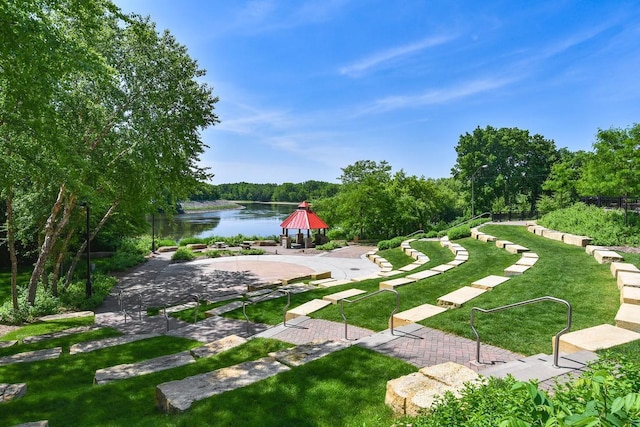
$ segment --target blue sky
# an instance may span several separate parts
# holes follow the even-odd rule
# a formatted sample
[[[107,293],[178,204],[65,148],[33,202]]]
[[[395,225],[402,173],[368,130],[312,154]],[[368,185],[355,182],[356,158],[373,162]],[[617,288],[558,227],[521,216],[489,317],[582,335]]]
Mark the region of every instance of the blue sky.
[[[222,122],[201,134],[209,148],[200,160],[215,173],[213,184],[240,182],[268,183],[301,182],[312,179],[336,182],[343,168],[359,160],[387,160],[394,170],[429,178],[448,177],[456,160],[455,147],[461,135],[478,127],[516,127],[538,133],[573,151],[591,149],[598,128],[628,127],[640,121],[640,2],[604,0],[563,1],[343,0],[116,0],[116,4],[125,11],[150,16],[160,30],[168,29],[208,73],[204,79],[220,99],[215,109]]]

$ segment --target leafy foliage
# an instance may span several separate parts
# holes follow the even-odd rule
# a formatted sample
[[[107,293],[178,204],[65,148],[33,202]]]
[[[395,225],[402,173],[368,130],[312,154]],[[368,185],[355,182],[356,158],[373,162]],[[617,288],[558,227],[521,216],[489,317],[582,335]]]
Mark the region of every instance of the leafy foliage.
[[[451,240],[456,240],[471,236],[471,227],[468,225],[461,225],[452,228],[448,231],[447,235],[450,241]]]
[[[174,260],[189,261],[195,259],[196,257],[195,253],[189,248],[185,247],[181,247],[172,255],[171,259]]]

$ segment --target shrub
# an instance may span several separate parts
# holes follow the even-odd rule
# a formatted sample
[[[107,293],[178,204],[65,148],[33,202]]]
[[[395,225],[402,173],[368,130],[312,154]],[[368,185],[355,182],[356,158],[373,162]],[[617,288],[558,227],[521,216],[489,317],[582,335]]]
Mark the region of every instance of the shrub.
[[[425,237],[428,238],[434,238],[438,237],[438,232],[435,230],[431,230],[425,234]]]
[[[0,322],[8,324],[20,324],[26,322],[30,322],[35,321],[36,317],[58,313],[60,304],[59,300],[55,297],[40,284],[37,290],[35,301],[33,306],[30,305],[27,298],[28,294],[26,286],[18,290],[18,309],[14,311],[11,299],[4,302],[0,309]]]
[[[162,239],[156,240],[156,247],[171,246],[176,246],[177,244],[175,240],[171,239],[164,238]]]
[[[185,247],[180,247],[172,256],[171,260],[178,260],[189,261],[195,259],[196,257],[195,253],[190,249]]]
[[[211,240],[210,238],[204,238],[188,237],[186,238],[181,238],[179,242],[179,246],[185,246],[189,244],[206,244],[208,245]]]
[[[462,225],[453,228],[448,231],[447,235],[450,241],[451,240],[455,240],[471,236],[471,227],[468,225]]]
[[[316,249],[321,250],[326,250],[328,251],[336,249],[347,246],[347,242],[344,240],[332,240],[332,241],[325,243],[326,244],[316,246]]]
[[[244,249],[239,252],[242,255],[262,255],[266,253],[265,250],[261,249],[254,248],[250,249]]]
[[[104,301],[117,281],[114,277],[98,274],[92,275],[92,296],[88,300],[86,297],[86,282],[82,281],[76,281],[71,283],[67,289],[60,293],[60,301],[65,308],[76,310],[93,310],[99,307]]]
[[[388,240],[383,240],[378,243],[378,248],[379,250],[383,250],[392,249],[400,246],[403,241],[407,238],[403,236],[399,236]]]

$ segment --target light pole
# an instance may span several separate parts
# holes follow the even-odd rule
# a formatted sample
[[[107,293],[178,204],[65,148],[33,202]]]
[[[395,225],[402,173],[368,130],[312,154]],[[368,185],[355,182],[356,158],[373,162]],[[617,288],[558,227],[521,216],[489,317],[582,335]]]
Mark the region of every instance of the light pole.
[[[471,181],[471,218],[473,219],[475,216],[475,201],[474,186],[475,178],[478,172],[479,172],[483,169],[485,169],[489,166],[487,164],[483,164],[472,174]]]
[[[81,207],[82,206],[86,208],[86,258],[87,262],[86,269],[87,267],[86,278],[86,297],[87,299],[91,298],[92,294],[91,270],[90,247],[90,210],[89,203],[86,201],[81,203]]]
[[[155,211],[153,211],[152,214],[152,253],[155,254]]]

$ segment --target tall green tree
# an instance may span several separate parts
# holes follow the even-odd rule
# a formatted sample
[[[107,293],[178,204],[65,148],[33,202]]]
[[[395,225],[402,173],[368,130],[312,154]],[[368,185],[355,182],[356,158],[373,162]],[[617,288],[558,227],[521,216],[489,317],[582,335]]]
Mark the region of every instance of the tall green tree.
[[[471,190],[473,185],[476,211],[488,211],[497,200],[502,200],[505,206],[516,204],[519,196],[525,196],[532,211],[536,201],[542,192],[542,184],[550,173],[551,167],[558,157],[555,143],[538,134],[530,135],[529,131],[516,128],[495,128],[488,126],[484,129],[478,127],[473,132],[462,134],[456,147],[457,157],[456,163],[452,169],[452,175],[457,179],[467,184],[470,205],[471,203]]]

